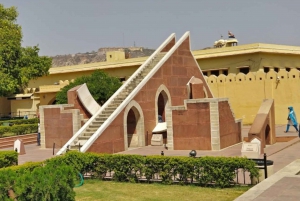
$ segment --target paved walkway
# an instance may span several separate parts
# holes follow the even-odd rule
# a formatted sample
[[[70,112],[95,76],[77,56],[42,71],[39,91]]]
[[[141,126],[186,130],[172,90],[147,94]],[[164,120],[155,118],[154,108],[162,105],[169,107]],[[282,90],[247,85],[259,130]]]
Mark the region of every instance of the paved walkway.
[[[300,166],[300,159],[298,159],[288,165],[271,176],[267,179],[261,182],[250,189],[242,195],[235,199],[235,201],[295,201],[300,199],[300,190],[299,192],[300,184],[300,178],[299,174]]]
[[[39,161],[43,161],[49,158],[54,157],[53,153],[53,149],[43,149],[38,146],[35,144],[31,144],[29,145],[25,145],[25,150],[26,154],[18,156],[18,161],[19,165],[23,164],[26,162],[32,161],[33,162]],[[3,150],[13,150],[13,148],[6,148],[4,149],[0,149]],[[56,152],[58,151],[57,149]]]

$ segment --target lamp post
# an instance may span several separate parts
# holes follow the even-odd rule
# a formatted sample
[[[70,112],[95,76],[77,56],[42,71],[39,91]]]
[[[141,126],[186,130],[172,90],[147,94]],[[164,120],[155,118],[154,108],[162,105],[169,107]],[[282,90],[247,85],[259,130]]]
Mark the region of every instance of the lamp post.
[[[197,153],[195,150],[191,150],[191,152],[189,154],[190,157],[196,157]]]

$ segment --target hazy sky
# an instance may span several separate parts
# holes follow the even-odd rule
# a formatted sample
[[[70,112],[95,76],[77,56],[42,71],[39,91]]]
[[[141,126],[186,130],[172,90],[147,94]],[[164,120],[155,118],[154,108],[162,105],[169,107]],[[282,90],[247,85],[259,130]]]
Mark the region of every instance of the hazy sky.
[[[101,47],[115,47],[136,45],[151,48],[157,48],[171,33],[175,33],[178,39],[186,30],[191,32],[192,49],[200,49],[213,45],[214,41],[219,40],[221,33],[226,39],[228,29],[234,33],[240,44],[257,43],[267,43],[300,46],[300,0],[294,0],[50,0],[46,1],[36,0],[0,0],[5,7],[16,6],[19,12],[18,22],[23,28],[23,46],[31,46],[39,44],[41,55],[52,55],[75,53],[96,50]]]

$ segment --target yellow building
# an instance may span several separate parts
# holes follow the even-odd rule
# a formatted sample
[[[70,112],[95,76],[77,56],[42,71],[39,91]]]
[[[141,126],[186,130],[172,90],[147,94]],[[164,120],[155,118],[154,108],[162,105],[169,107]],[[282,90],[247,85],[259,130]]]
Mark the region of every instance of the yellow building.
[[[275,98],[275,104],[276,124],[286,124],[287,106],[293,105],[296,112],[300,110],[300,95],[298,95],[300,84],[299,69],[300,71],[300,47],[258,43],[244,45],[193,51],[193,54],[207,78],[208,83],[216,97],[229,97],[231,105],[236,115],[236,118],[242,118],[244,124],[251,124],[261,103],[264,98]],[[64,86],[76,78],[84,75],[88,75],[97,69],[103,70],[113,76],[119,77],[123,81],[127,79],[139,66],[143,64],[147,57],[136,58],[132,59],[124,59],[123,55],[113,52],[105,56],[110,57],[107,62],[102,62],[71,66],[57,67],[49,69],[49,76],[39,78],[30,82],[28,87],[27,94],[10,97],[10,101],[3,98],[0,99],[2,105],[7,105],[1,107],[0,113],[7,113],[10,104],[12,114],[19,114],[24,115],[28,110],[34,115],[39,105],[53,104],[55,101],[55,94]]]

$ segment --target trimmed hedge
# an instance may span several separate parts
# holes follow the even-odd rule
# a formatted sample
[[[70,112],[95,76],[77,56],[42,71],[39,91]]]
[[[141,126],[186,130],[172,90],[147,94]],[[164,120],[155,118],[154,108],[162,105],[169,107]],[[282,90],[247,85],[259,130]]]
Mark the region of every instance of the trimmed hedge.
[[[0,168],[8,167],[10,166],[17,165],[18,163],[18,153],[14,151],[0,151]]]
[[[25,134],[36,133],[38,132],[38,124],[20,124],[22,125],[17,124],[16,125],[10,126],[0,126],[0,137],[2,137],[4,133],[9,133],[7,132],[13,133],[17,135],[21,135]]]
[[[256,163],[246,158],[236,157],[210,157],[208,156],[199,158],[183,157],[150,156],[132,155],[120,155],[116,154],[112,155],[104,154],[87,153],[73,152],[71,151],[64,155],[49,159],[46,163],[61,164],[65,164],[72,167],[82,174],[87,174],[95,178],[104,179],[107,175],[112,176],[112,179],[123,182],[138,182],[142,180],[149,182],[158,180],[165,184],[170,184],[174,182],[178,182],[182,184],[195,183],[204,186],[212,184],[218,187],[229,187],[234,181],[237,169],[250,172],[250,177],[257,177],[259,173],[256,167]]]
[[[40,121],[39,120],[38,118],[34,118],[30,119],[26,119],[10,120],[6,120],[0,121],[0,126],[3,122],[4,123],[8,122],[13,124],[15,125],[28,124],[36,124]]]
[[[188,184],[192,183],[196,185],[205,186],[213,184],[214,186],[223,188],[233,185],[237,169],[250,172],[250,178],[260,176],[255,162],[246,158],[236,157],[210,157],[208,156],[199,158],[183,157],[152,156],[107,154],[85,153],[70,151],[64,155],[55,157],[42,162],[34,162],[26,163],[20,166],[13,166],[0,169],[0,200],[8,200],[13,197],[21,201],[33,200],[34,201],[62,200],[71,201],[75,200],[75,194],[73,190],[77,173],[86,174],[93,178],[104,179],[109,177],[116,181],[125,182],[133,182],[148,181],[146,182],[160,181],[165,184],[171,184],[176,181],[182,184]]]

